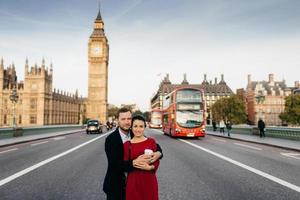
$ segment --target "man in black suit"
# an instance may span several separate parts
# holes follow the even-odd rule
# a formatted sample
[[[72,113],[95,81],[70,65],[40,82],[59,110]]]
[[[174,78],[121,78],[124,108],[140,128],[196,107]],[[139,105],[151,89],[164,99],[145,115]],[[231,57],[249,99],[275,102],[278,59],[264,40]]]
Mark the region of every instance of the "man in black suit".
[[[265,123],[260,117],[259,119],[258,124],[259,134],[260,132],[260,137],[265,137]]]
[[[129,172],[134,168],[138,168],[144,170],[150,170],[152,167],[149,168],[153,162],[162,157],[162,151],[159,145],[157,145],[157,152],[154,152],[153,156],[140,155],[137,159],[128,161],[123,161],[123,144],[127,141],[131,139],[130,132],[132,114],[130,110],[126,108],[120,108],[117,115],[119,125],[114,132],[107,137],[105,141],[105,150],[108,161],[108,166],[107,171],[104,182],[103,189],[107,196],[107,200],[125,200],[125,187],[126,179],[125,172]]]

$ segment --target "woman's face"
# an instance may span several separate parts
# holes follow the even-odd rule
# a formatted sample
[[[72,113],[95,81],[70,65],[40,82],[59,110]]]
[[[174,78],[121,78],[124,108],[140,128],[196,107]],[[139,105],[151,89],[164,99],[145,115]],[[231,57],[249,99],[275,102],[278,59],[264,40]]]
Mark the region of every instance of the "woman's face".
[[[144,134],[145,127],[144,122],[145,121],[139,120],[135,120],[134,122],[133,120],[132,129],[134,136],[139,137],[143,136]]]

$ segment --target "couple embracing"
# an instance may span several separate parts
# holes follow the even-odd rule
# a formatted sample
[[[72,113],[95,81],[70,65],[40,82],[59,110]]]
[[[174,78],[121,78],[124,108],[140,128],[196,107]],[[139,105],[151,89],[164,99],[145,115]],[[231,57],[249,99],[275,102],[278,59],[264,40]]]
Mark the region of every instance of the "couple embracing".
[[[107,200],[158,200],[158,185],[155,173],[159,165],[159,160],[162,156],[162,151],[160,147],[153,138],[147,138],[144,134],[146,123],[145,119],[140,115],[132,117],[132,114],[130,110],[126,108],[122,108],[118,110],[117,116],[119,125],[114,132],[113,132],[105,139],[105,150],[108,161],[108,167],[104,182],[103,189],[107,196]]]

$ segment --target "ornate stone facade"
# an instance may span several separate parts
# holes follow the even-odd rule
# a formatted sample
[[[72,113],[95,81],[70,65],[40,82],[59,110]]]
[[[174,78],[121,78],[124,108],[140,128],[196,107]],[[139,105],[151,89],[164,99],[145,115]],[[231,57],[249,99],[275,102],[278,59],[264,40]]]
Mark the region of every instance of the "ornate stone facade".
[[[97,17],[94,23],[94,29],[89,39],[88,46],[88,98],[82,98],[78,96],[78,92],[72,94],[55,89],[54,90],[52,85],[53,79],[53,68],[51,63],[49,67],[45,66],[45,60],[43,59],[41,66],[35,65],[29,68],[28,60],[26,58],[24,81],[18,82],[14,64],[7,67],[4,66],[4,60],[1,58],[0,69],[0,127],[8,127],[13,125],[13,116],[16,116],[16,126],[23,126],[51,125],[58,124],[80,124],[85,118],[93,119],[97,119],[104,123],[107,119],[107,98],[108,76],[108,62],[109,48],[107,39],[104,33],[104,24],[99,11]],[[15,104],[10,100],[10,96],[15,89],[18,95],[18,100]]]
[[[292,88],[287,87],[285,81],[275,81],[273,74],[269,74],[269,79],[266,81],[251,81],[251,75],[248,75],[248,82],[245,94],[247,106],[248,119],[250,124],[257,124],[258,118],[262,118],[265,122],[267,126],[283,125],[279,117],[279,113],[284,112],[285,101],[285,97],[291,94]]]
[[[49,68],[45,65],[44,58],[40,67],[36,64],[29,68],[28,60],[26,60],[24,81],[18,82],[14,64],[4,68],[4,62],[1,58],[0,73],[0,127],[7,127],[13,125],[13,113],[15,109],[16,125],[19,126],[54,125],[55,124],[78,124],[80,119],[80,106],[83,106],[83,99],[78,97],[78,93],[72,94],[56,90],[52,91],[53,72],[52,63]],[[14,87],[16,90],[19,98],[15,105],[10,99],[10,96]]]
[[[108,41],[105,35],[104,30],[104,23],[101,17],[100,10],[96,19],[94,23],[94,29],[92,34],[89,39],[88,48],[88,66],[89,64],[88,73],[88,99],[86,107],[87,108],[86,112],[86,117],[92,119],[97,119],[104,123],[107,119],[107,111],[108,75],[109,48]]]

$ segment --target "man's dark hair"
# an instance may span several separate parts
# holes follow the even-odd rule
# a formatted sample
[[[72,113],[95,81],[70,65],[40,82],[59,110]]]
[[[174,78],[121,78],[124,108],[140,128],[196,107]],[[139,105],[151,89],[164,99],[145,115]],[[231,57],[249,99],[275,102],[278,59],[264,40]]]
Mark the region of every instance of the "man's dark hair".
[[[119,109],[117,113],[117,118],[119,118],[120,113],[124,113],[128,112],[132,113],[132,112],[129,108],[125,107],[123,107]]]

